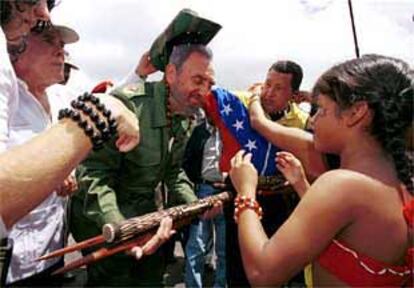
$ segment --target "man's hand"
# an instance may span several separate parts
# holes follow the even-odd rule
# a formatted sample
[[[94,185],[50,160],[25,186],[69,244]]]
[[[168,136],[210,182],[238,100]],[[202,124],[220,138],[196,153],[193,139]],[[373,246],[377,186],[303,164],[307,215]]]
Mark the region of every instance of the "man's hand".
[[[260,96],[262,92],[263,87],[263,83],[255,83],[249,87],[247,91],[251,93],[253,94],[251,95],[256,95]]]
[[[214,203],[214,206],[208,210],[201,216],[200,215],[200,219],[205,220],[212,219],[219,215],[223,213],[223,203],[220,201],[216,201],[218,202]]]
[[[105,94],[101,94],[98,96],[107,109],[111,111],[112,115],[117,121],[117,126],[118,138],[116,142],[117,149],[122,152],[127,152],[133,149],[139,142],[139,125],[138,120],[135,114],[128,109],[121,101],[117,99],[112,96]]]
[[[136,66],[135,72],[139,77],[144,79],[149,75],[157,71],[157,70],[153,65],[151,62],[150,54],[149,51],[146,51],[141,57],[137,67]]]
[[[293,93],[293,101],[298,104],[299,104],[303,102],[307,102],[311,103],[312,101],[312,96],[310,92],[306,91],[297,91]]]
[[[78,189],[78,185],[76,179],[73,175],[69,175],[59,187],[55,190],[58,196],[63,197],[70,196],[75,193]]]
[[[151,255],[161,246],[168,240],[171,239],[169,238],[177,232],[172,230],[173,222],[170,217],[165,217],[161,222],[156,234],[142,247],[137,246],[132,248],[132,249],[126,253],[136,258],[137,260],[141,259],[145,255]]]

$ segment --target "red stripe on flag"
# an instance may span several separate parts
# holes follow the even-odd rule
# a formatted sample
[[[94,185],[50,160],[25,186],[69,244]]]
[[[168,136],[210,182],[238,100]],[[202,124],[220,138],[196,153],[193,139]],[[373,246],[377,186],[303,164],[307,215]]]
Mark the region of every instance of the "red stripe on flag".
[[[220,115],[220,113],[216,99],[213,93],[209,93],[205,99],[205,109],[207,116],[219,130],[220,135],[223,146],[223,149],[220,161],[220,168],[221,172],[227,172],[231,169],[230,161],[233,156],[241,149],[241,146],[237,140],[233,135],[227,128],[223,120]]]

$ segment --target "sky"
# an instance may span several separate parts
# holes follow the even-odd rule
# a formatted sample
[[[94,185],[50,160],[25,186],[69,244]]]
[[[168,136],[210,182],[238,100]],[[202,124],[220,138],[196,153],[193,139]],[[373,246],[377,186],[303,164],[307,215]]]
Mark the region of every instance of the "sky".
[[[228,89],[244,90],[253,83],[263,81],[268,68],[278,60],[292,60],[300,64],[304,70],[303,89],[310,89],[318,77],[327,69],[337,63],[356,56],[347,0],[99,0],[62,0],[52,13],[53,22],[71,27],[80,34],[80,42],[66,46],[74,61],[82,70],[73,77],[85,87],[92,87],[94,83],[107,79],[119,81],[135,67],[140,57],[151,45],[154,39],[162,32],[181,9],[188,8],[195,10],[203,17],[220,23],[223,27],[209,45],[214,53],[214,64],[216,72],[217,84]],[[398,57],[414,66],[414,0],[353,0],[353,6],[359,46],[361,54],[375,53]],[[160,79],[163,75],[157,72],[151,79]]]

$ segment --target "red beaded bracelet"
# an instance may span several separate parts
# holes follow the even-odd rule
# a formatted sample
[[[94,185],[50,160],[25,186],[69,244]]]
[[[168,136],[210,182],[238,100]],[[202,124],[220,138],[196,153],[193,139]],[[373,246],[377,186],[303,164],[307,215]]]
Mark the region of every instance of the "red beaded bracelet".
[[[263,214],[262,208],[261,207],[257,201],[249,197],[243,196],[237,196],[234,201],[235,208],[234,215],[234,219],[237,224],[241,213],[242,212],[246,209],[250,209],[252,210],[258,215],[259,219],[261,219]]]

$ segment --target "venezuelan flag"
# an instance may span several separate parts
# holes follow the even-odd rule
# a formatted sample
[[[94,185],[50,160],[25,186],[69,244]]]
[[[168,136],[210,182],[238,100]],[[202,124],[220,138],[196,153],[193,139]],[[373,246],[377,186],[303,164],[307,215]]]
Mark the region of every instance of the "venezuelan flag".
[[[280,150],[273,145],[262,136],[251,128],[248,111],[245,105],[237,95],[231,92],[221,88],[214,88],[211,93],[206,96],[205,110],[207,115],[219,130],[223,146],[222,156],[220,160],[220,168],[222,172],[228,172],[230,169],[230,160],[241,148],[252,154],[252,162],[260,174],[258,175],[267,176],[275,175],[277,169],[274,161],[275,153]]]

